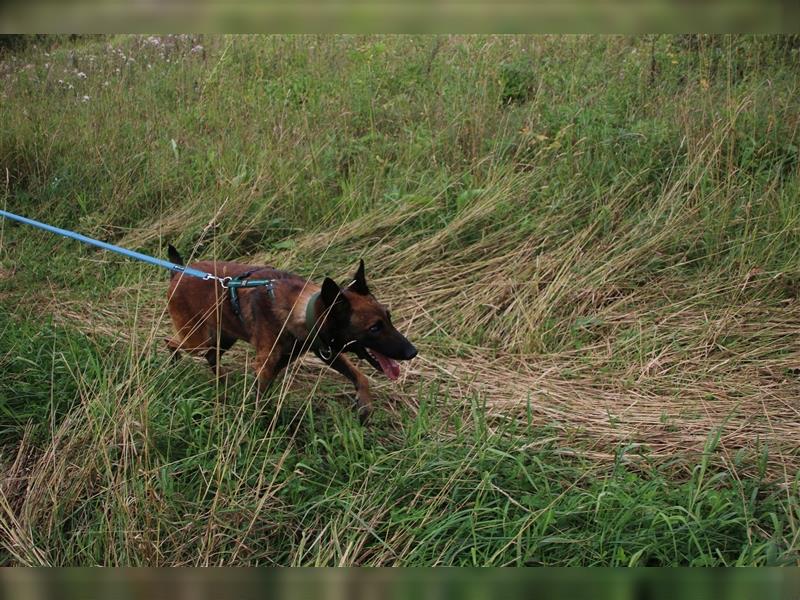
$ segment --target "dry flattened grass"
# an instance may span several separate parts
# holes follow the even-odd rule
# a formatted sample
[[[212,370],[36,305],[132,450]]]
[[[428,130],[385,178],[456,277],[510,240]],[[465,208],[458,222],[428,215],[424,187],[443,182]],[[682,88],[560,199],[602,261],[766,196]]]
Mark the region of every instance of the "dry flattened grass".
[[[673,267],[686,259],[666,253],[677,233],[687,239],[702,235],[690,193],[666,223],[640,219],[629,228],[620,216],[619,234],[597,239],[597,224],[589,223],[566,243],[533,234],[520,235],[511,222],[495,221],[473,244],[447,244],[476,223],[494,218],[499,199],[525,187],[518,181],[488,189],[483,200],[447,227],[397,251],[392,242],[404,220],[420,214],[419,207],[402,206],[394,213],[373,212],[344,225],[333,234],[311,234],[298,240],[298,248],[284,256],[248,257],[248,262],[267,262],[291,269],[291,261],[320,257],[334,246],[338,255],[365,253],[378,297],[394,306],[399,328],[418,344],[421,356],[405,368],[399,391],[374,377],[378,396],[413,405],[418,384],[437,384],[458,405],[479,397],[493,416],[526,419],[550,429],[565,447],[600,460],[613,460],[623,446],[632,460],[668,461],[691,468],[710,437],[719,433],[718,462],[753,465],[765,445],[769,448],[769,470],[777,479],[791,480],[800,466],[796,440],[800,434],[800,352],[794,343],[800,330],[800,302],[775,293],[786,274],[752,270],[742,276],[736,271],[708,273],[690,281]],[[87,332],[112,337],[145,349],[170,333],[162,296],[166,283],[156,279],[117,289],[102,305],[92,307],[54,297],[45,311]],[[654,255],[667,256],[667,264],[659,272],[642,274],[641,265]],[[292,389],[299,390],[321,374],[305,375],[300,367],[291,371]],[[243,364],[247,352],[234,350],[226,361]],[[610,199],[622,213],[629,198]],[[537,440],[521,440],[520,446],[537,445]]]
[[[437,383],[457,403],[479,396],[492,414],[525,418],[552,429],[564,444],[602,460],[613,459],[621,447],[651,460],[693,465],[711,435],[720,434],[718,461],[747,462],[768,446],[770,471],[779,479],[792,480],[800,465],[797,441],[800,437],[800,350],[795,346],[800,327],[800,302],[779,292],[787,273],[731,268],[688,276],[679,269],[695,259],[674,250],[676,238],[689,248],[704,235],[694,176],[719,159],[726,132],[698,139],[687,168],[663,184],[656,201],[632,211],[644,193],[634,176],[605,201],[610,225],[588,220],[581,228],[564,232],[544,215],[531,227],[519,228],[520,213],[508,208],[542,183],[542,173],[495,173],[479,196],[444,227],[410,232],[403,226],[435,210],[438,197],[422,204],[413,198],[298,238],[296,248],[280,255],[262,254],[245,259],[293,270],[293,264],[311,264],[310,277],[320,279],[331,254],[352,262],[365,255],[377,297],[395,307],[399,327],[420,346],[420,357],[405,369],[402,384],[409,402],[418,384]],[[60,290],[43,309],[87,332],[111,337],[146,348],[171,332],[164,311],[164,282],[156,278],[119,288],[99,306],[87,307],[84,301],[65,301]],[[186,217],[186,209],[178,207],[159,221],[174,225]],[[586,209],[585,201],[577,197],[560,210],[577,214]],[[155,230],[148,235],[135,232],[125,238],[147,240],[163,234]],[[350,266],[335,264],[342,280]],[[661,263],[657,270],[646,267],[655,258]],[[379,395],[389,387],[377,381]],[[228,361],[243,360],[234,351]],[[212,220],[203,232],[217,228]],[[719,202],[731,201],[720,191]]]

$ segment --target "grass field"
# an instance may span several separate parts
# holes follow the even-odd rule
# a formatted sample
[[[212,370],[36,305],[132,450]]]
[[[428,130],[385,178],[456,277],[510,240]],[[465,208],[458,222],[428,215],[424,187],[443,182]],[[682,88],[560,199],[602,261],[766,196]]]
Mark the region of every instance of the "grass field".
[[[363,256],[371,286],[421,353],[394,385],[364,365],[376,397],[373,420],[362,428],[353,414],[350,383],[308,358],[286,371],[265,402],[254,401],[251,348],[238,345],[224,360],[238,373],[222,388],[198,360],[171,365],[162,340],[171,332],[165,310],[166,272],[27,227],[0,222],[0,563],[32,565],[763,565],[800,563],[800,161],[800,58],[797,37],[233,37],[147,36],[40,39],[0,53],[0,207],[164,258],[168,242],[197,258],[237,259],[279,266],[320,281],[325,274],[343,279]]]

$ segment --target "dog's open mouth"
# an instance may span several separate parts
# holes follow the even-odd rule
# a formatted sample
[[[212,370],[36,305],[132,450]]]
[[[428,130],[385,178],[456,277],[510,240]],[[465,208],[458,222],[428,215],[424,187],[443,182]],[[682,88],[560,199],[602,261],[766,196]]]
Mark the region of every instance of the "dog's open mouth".
[[[396,361],[374,350],[365,347],[367,355],[371,359],[370,361],[375,367],[380,369],[390,380],[397,380],[400,375],[400,366]]]

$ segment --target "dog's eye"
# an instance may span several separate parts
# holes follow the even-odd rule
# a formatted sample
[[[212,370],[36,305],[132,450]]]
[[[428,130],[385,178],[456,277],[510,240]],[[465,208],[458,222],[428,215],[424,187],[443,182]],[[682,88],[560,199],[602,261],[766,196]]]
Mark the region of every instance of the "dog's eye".
[[[369,331],[373,333],[377,333],[383,328],[383,324],[380,320],[369,327]]]

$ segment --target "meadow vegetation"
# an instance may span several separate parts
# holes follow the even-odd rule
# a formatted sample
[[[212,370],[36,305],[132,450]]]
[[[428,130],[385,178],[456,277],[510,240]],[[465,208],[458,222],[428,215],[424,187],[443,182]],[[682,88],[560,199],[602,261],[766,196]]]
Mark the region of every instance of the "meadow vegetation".
[[[286,371],[267,399],[255,402],[250,348],[238,345],[224,360],[237,373],[225,384],[213,382],[205,364],[186,358],[173,366],[162,341],[171,331],[165,310],[166,272],[27,227],[0,222],[0,563],[31,565],[757,565],[798,563],[800,442],[800,44],[797,37],[670,36],[612,37],[118,36],[21,40],[0,49],[0,207],[162,258],[170,242],[188,256],[276,265],[320,281],[325,274],[344,280],[363,256],[370,285],[420,352],[394,385],[364,365],[376,396],[374,419],[364,428],[354,416],[350,383],[308,358]]]

